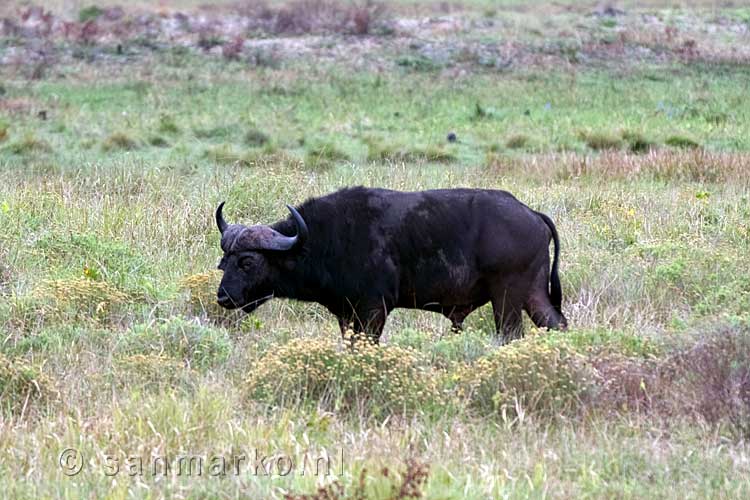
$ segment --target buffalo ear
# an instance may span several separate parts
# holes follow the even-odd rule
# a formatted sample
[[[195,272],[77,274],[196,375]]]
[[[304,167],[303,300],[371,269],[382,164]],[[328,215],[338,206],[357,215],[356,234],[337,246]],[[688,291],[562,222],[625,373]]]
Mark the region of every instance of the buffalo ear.
[[[221,202],[218,207],[215,214],[216,222],[219,230],[222,235],[228,226],[228,223],[224,220],[223,215],[223,208],[226,202]]]

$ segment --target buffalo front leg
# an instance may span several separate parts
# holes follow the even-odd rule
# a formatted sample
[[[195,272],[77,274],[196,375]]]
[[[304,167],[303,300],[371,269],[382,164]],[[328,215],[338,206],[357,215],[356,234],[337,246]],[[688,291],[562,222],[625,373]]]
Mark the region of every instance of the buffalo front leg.
[[[351,319],[347,318],[339,317],[339,324],[343,340],[349,340],[352,344],[364,336],[370,343],[378,344],[389,312],[381,308],[376,309],[367,309],[361,312],[354,313]],[[355,335],[348,335],[350,330]]]
[[[496,330],[497,335],[502,335],[502,343],[506,344],[513,340],[523,337],[523,321],[522,317],[523,301],[519,300],[504,291],[501,295],[492,299],[493,312]]]
[[[456,306],[444,312],[444,315],[452,322],[451,332],[455,333],[459,333],[463,331],[463,323],[466,317],[475,309],[475,305],[469,305],[467,306]]]

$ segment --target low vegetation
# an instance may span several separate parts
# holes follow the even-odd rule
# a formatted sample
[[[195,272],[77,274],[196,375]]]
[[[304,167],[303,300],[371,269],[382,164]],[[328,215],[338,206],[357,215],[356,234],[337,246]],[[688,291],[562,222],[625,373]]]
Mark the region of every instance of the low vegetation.
[[[39,7],[14,1],[0,7],[0,159],[0,489],[7,498],[200,497],[313,499],[697,497],[748,498],[750,427],[750,284],[746,257],[750,252],[750,111],[745,93],[750,58],[743,37],[749,16],[744,6],[674,7],[668,2],[609,7],[577,2],[489,3],[479,0],[454,3],[300,1],[256,3],[217,2],[208,11],[187,0],[168,0],[158,9],[142,1],[119,8],[107,2],[71,6],[58,0]],[[250,315],[222,309],[215,302],[221,252],[212,210],[225,199],[227,218],[250,225],[285,218],[285,205],[356,184],[406,190],[466,186],[505,189],[555,220],[561,237],[561,274],[569,332],[538,331],[526,320],[527,337],[500,347],[489,306],[467,317],[463,334],[452,334],[449,321],[437,314],[399,310],[389,318],[381,346],[341,339],[337,322],[320,305],[273,300]],[[236,466],[241,452],[251,458],[246,468],[222,478],[148,471],[154,457],[219,456]],[[332,474],[278,474],[278,458],[322,457]],[[69,447],[80,451],[82,470],[72,476],[60,454]],[[255,452],[273,457],[273,475],[253,470]],[[141,460],[145,468],[129,477],[128,457]],[[120,461],[116,477],[105,475],[108,457]]]

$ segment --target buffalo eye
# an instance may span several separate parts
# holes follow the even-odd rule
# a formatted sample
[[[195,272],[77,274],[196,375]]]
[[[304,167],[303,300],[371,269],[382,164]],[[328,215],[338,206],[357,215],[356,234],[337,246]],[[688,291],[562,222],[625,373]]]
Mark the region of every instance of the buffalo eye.
[[[245,256],[239,258],[238,263],[239,267],[245,270],[249,270],[253,268],[254,266],[254,261],[255,259],[251,256]]]

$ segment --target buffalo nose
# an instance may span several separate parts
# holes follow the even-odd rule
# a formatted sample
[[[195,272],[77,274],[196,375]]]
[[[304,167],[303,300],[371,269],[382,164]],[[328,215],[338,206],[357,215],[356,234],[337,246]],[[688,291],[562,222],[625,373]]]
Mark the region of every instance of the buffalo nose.
[[[222,291],[219,291],[217,295],[217,301],[219,305],[223,306],[231,304],[231,299],[226,292]]]

